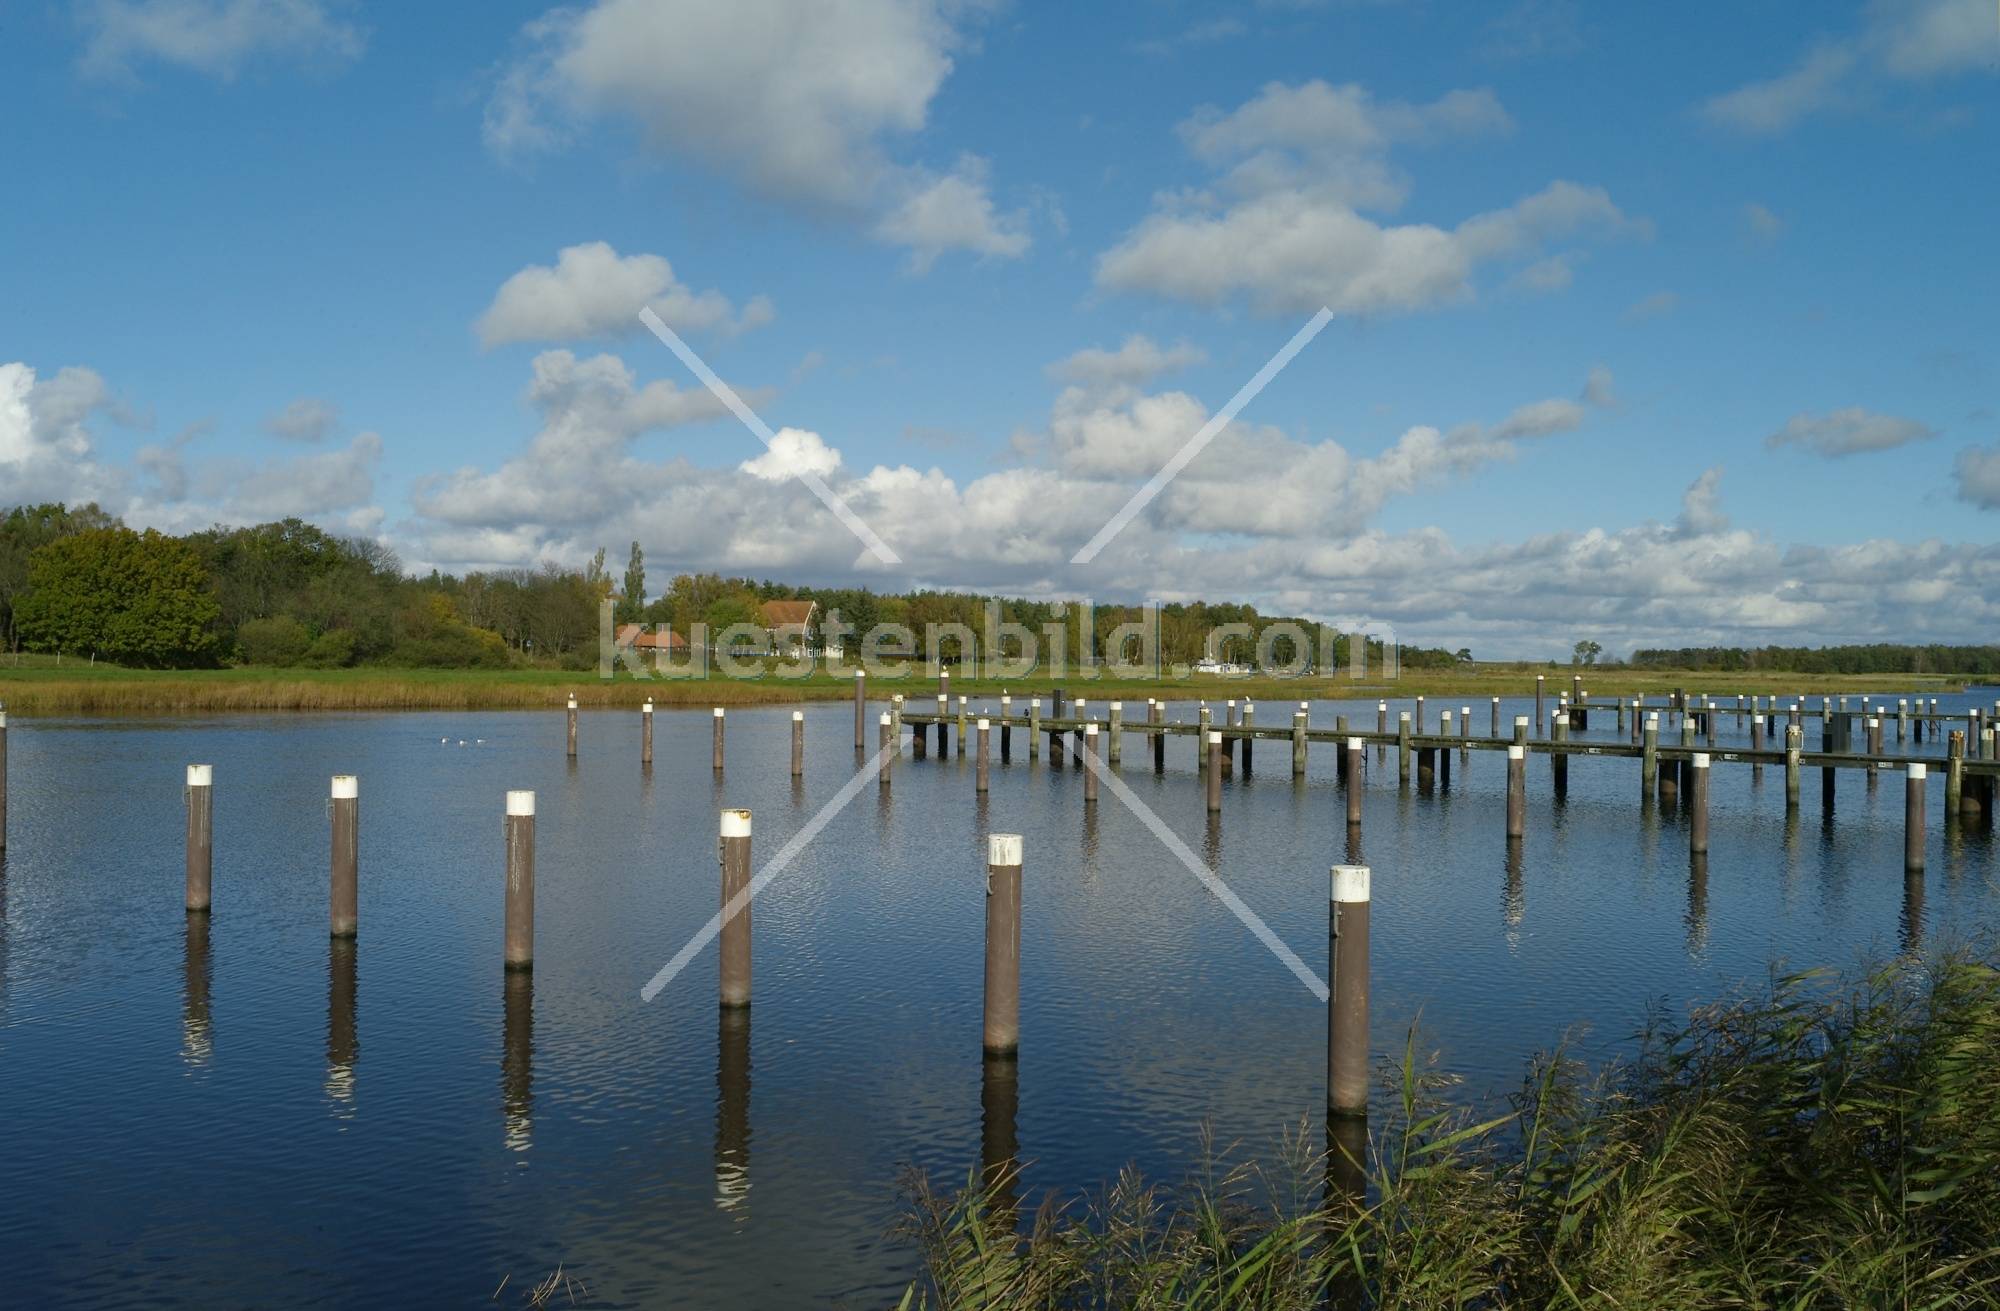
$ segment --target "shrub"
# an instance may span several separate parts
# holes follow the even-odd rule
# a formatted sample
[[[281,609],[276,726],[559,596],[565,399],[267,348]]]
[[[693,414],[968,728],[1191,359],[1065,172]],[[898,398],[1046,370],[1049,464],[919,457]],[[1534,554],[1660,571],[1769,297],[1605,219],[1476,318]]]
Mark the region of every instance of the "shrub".
[[[236,640],[239,656],[244,663],[257,666],[289,667],[301,663],[312,645],[311,635],[303,625],[289,615],[247,620],[238,628]]]
[[[343,668],[353,664],[357,649],[357,638],[349,629],[332,629],[324,633],[307,649],[300,663],[308,667],[322,669]]]

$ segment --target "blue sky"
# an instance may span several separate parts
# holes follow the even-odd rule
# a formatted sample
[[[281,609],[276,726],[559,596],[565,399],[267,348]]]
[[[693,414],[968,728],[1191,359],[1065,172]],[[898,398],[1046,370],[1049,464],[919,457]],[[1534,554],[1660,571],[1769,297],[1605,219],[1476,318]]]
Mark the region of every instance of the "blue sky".
[[[95,497],[133,521],[177,529],[293,514],[390,543],[412,567],[511,567],[644,543],[656,583],[686,567],[822,582],[963,585],[1109,599],[1231,597],[1499,654],[1698,641],[1992,640],[2000,608],[2000,374],[1992,236],[1999,192],[2000,6],[1989,0],[1653,7],[1431,3],[1061,6],[878,0],[387,6],[324,0],[114,0],[0,10],[0,110],[11,124],[0,225],[0,500]],[[1094,562],[1070,555],[1324,303],[1333,321]],[[635,319],[649,303],[786,438],[770,456]],[[881,568],[789,472],[819,473],[904,559]]]

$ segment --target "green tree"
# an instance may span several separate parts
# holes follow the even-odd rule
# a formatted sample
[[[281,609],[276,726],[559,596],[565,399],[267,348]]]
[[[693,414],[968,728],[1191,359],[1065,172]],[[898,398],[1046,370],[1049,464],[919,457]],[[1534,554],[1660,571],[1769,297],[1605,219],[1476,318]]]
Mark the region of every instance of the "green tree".
[[[1594,665],[1603,648],[1599,643],[1585,639],[1574,644],[1572,664],[1581,666]]]
[[[643,553],[639,542],[635,540],[631,545],[630,557],[624,576],[624,591],[616,614],[620,622],[634,622],[639,619],[645,604],[645,574]]]
[[[0,647],[12,649],[18,644],[14,621],[14,602],[27,591],[29,560],[35,550],[62,537],[115,525],[117,521],[93,503],[73,510],[61,503],[46,503],[41,505],[16,507],[0,519]]]
[[[142,534],[123,527],[98,528],[59,539],[37,549],[30,558],[27,592],[16,603],[16,618],[23,640],[36,649],[77,652],[142,666],[182,666],[211,663],[218,643],[213,628],[220,611],[199,555],[185,543],[149,529]]]

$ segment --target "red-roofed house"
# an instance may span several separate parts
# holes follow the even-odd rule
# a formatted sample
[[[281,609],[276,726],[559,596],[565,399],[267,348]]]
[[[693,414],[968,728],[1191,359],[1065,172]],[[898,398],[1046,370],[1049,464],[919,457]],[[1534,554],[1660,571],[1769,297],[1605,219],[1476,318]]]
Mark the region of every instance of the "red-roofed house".
[[[763,602],[760,607],[760,621],[769,635],[770,649],[775,654],[797,655],[809,651],[811,626],[818,609],[817,603],[810,600],[772,600]]]

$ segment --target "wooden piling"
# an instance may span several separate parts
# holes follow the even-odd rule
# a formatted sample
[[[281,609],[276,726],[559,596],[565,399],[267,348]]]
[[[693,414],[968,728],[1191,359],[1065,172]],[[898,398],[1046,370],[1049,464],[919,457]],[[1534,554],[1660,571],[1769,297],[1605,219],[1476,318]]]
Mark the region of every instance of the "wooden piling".
[[[577,699],[573,696],[567,698],[566,708],[567,746],[567,758],[574,760],[578,755],[578,724],[579,712]]]
[[[1240,723],[1245,732],[1240,747],[1243,772],[1247,776],[1254,772],[1254,748],[1255,740],[1251,733],[1254,726],[1254,703],[1247,700],[1243,704]]]
[[[1307,759],[1308,741],[1307,737],[1308,717],[1306,711],[1295,711],[1293,716],[1291,746],[1292,758],[1292,777],[1297,778],[1304,777],[1307,771]]]
[[[1690,852],[1699,854],[1709,851],[1709,831],[1708,808],[1711,756],[1705,752],[1698,752],[1693,755],[1691,762],[1688,809]]]
[[[721,928],[719,938],[719,1002],[723,1008],[745,1008],[751,1003],[752,981],[751,859],[752,813],[749,809],[725,809],[720,812],[719,841]]]
[[[1899,698],[1897,708],[1897,721],[1896,738],[1899,743],[1905,741],[1908,736],[1910,722],[1909,713],[1909,703],[1907,698]]]
[[[534,952],[535,826],[536,798],[534,791],[509,791],[506,795],[504,827],[505,857],[505,885],[503,962],[505,970],[531,969]]]
[[[857,754],[866,750],[866,673],[864,669],[857,668],[854,672],[854,748]]]
[[[1333,1117],[1366,1116],[1369,1084],[1369,938],[1370,868],[1358,865],[1333,865],[1330,871],[1329,949],[1332,979],[1328,1002],[1328,1114]]]
[[[1212,814],[1221,811],[1222,733],[1210,730],[1207,734],[1206,809]]]
[[[938,757],[941,762],[946,758],[948,750],[948,720],[950,705],[948,694],[940,693],[937,699],[935,730]]]
[[[1358,737],[1348,737],[1348,814],[1348,827],[1359,827],[1362,820],[1362,739]]]
[[[1081,763],[1083,767],[1083,799],[1086,806],[1094,806],[1097,800],[1099,784],[1097,762],[1099,747],[1099,726],[1093,722],[1085,725]]]
[[[0,705],[0,854],[6,851],[7,818],[7,714],[3,705]]]
[[[208,765],[189,765],[186,770],[185,797],[187,817],[185,908],[191,912],[207,913],[211,908],[213,836],[212,821],[212,767]]]
[[[1398,774],[1399,785],[1406,785],[1410,782],[1411,766],[1411,721],[1410,712],[1398,712],[1397,730]]]
[[[1019,1004],[1023,851],[1021,835],[994,833],[988,839],[984,976],[983,1049],[988,1055],[1006,1057],[1017,1053],[1019,1042]]]
[[[969,713],[968,697],[960,695],[957,702],[957,723],[956,754],[961,757],[965,756]]]
[[[1801,792],[1801,767],[1800,762],[1803,740],[1803,729],[1795,725],[1786,727],[1785,740],[1785,782],[1786,804],[1788,813],[1796,812],[1800,806]]]
[[[1566,799],[1569,761],[1566,753],[1553,747],[1568,741],[1570,724],[1569,715],[1558,710],[1552,724],[1552,747],[1550,754],[1554,795],[1559,800]]]
[[[1836,751],[1839,733],[1834,717],[1830,714],[1830,702],[1823,698],[1822,705],[1822,720],[1821,751],[1827,753]],[[1837,770],[1831,766],[1823,766],[1821,772],[1822,814],[1830,814],[1835,810]],[[1846,721],[1843,714],[1840,722]]]
[[[1012,707],[1010,695],[1003,695],[1000,699],[999,750],[1000,760],[1005,763],[1011,760]]]
[[[1149,702],[1149,719],[1162,727],[1153,734],[1152,746],[1155,774],[1164,772],[1165,760],[1165,749],[1167,735],[1164,731],[1165,719],[1165,706],[1163,702]]]
[[[642,724],[641,759],[642,767],[650,767],[654,760],[654,739],[655,709],[653,701],[649,700],[641,706]]]
[[[1491,723],[1490,736],[1496,740],[1501,736],[1501,702],[1499,697],[1495,696],[1490,699]]]
[[[1205,781],[1208,775],[1210,756],[1207,746],[1211,729],[1211,710],[1203,701],[1198,707],[1196,744],[1197,748],[1197,772]]]
[[[1113,766],[1120,766],[1122,757],[1122,729],[1123,711],[1122,702],[1112,701],[1108,709],[1107,741],[1105,742],[1107,763]]]
[[[1237,740],[1232,733],[1224,737],[1222,768],[1224,777],[1233,776]],[[1234,729],[1239,722],[1237,701],[1230,698],[1226,703],[1224,723],[1227,728]]]
[[[1028,754],[1031,761],[1037,759],[1040,753],[1041,721],[1041,702],[1039,698],[1031,698],[1029,707]]]
[[[898,745],[890,712],[882,712],[879,718],[878,741],[878,753],[881,759],[878,774],[878,783],[881,790],[888,791],[891,786],[892,767],[898,753]]]
[[[356,936],[358,925],[358,781],[355,776],[341,775],[332,777],[330,794],[331,844],[330,893],[330,935],[336,938],[350,938]]]
[[[719,706],[713,708],[712,751],[712,769],[718,773],[724,770],[725,748],[725,709]]]
[[[1545,676],[1537,674],[1536,678],[1535,693],[1535,706],[1534,723],[1536,731],[1541,731],[1544,721]]]
[[[1418,735],[1426,733],[1425,699],[1421,694],[1414,698],[1414,711],[1412,732]]]
[[[1658,772],[1658,755],[1659,716],[1656,711],[1646,715],[1642,736],[1642,798],[1651,796],[1656,789]]]
[[[804,715],[802,711],[794,710],[791,719],[791,777],[796,778],[802,777],[804,762],[804,738],[805,730]]]
[[[982,718],[977,721],[977,738],[975,772],[975,793],[985,794],[989,789],[989,720]]]
[[[1927,774],[1927,765],[1912,761],[1906,767],[1905,864],[1908,871],[1920,871],[1925,867],[1926,844],[1926,808],[1925,797]]]
[[[1949,730],[1946,739],[1946,758],[1945,812],[1948,819],[1956,819],[1963,814],[1965,807],[1963,780],[1963,760],[1965,753],[1965,737],[1962,730]]]
[[[1510,838],[1523,838],[1525,831],[1526,747],[1519,743],[1510,743],[1507,748],[1506,836]]]

